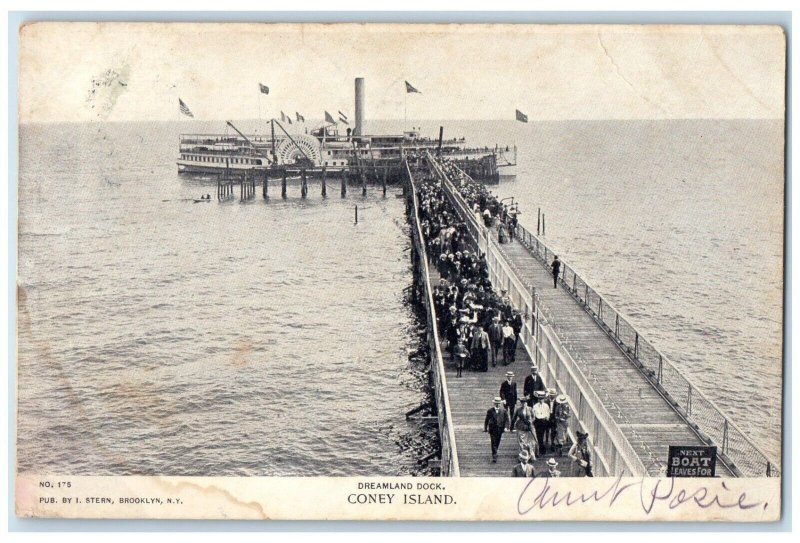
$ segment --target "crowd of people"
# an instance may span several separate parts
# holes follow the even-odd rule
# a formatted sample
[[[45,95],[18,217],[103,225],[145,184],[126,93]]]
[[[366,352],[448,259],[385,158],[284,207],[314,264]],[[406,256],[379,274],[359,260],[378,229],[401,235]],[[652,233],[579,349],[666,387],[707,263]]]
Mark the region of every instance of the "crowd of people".
[[[489,366],[508,365],[515,361],[517,347],[525,318],[512,304],[507,292],[503,290],[498,293],[492,288],[485,256],[472,248],[465,225],[451,209],[439,183],[432,179],[419,181],[418,194],[420,203],[421,223],[429,257],[434,262],[440,277],[433,293],[439,328],[449,354],[457,368],[457,376],[461,376],[464,369],[488,371]]]
[[[483,430],[491,435],[492,462],[496,462],[498,448],[504,432],[508,431],[516,434],[520,455],[525,457],[527,463],[531,463],[537,458],[550,453],[561,458],[569,441],[568,434],[569,423],[572,415],[567,396],[559,393],[553,388],[546,388],[535,363],[530,365],[530,373],[525,380],[522,395],[519,395],[513,372],[506,372],[506,380],[501,384],[499,396],[495,397],[491,408],[487,410]],[[567,455],[571,459],[578,451],[571,448]]]
[[[480,216],[480,219],[487,228],[492,228],[496,230],[499,243],[503,244],[512,241],[517,229],[519,212],[516,206],[505,203],[492,194],[485,185],[471,180],[460,170],[454,160],[448,157],[444,157],[440,161],[445,174],[454,184],[458,188],[459,192],[474,213]]]
[[[489,366],[508,365],[515,361],[519,338],[528,315],[523,315],[513,305],[506,291],[497,292],[492,288],[486,256],[474,248],[466,225],[452,207],[439,181],[433,176],[417,178],[417,191],[420,207],[420,219],[427,252],[439,275],[433,294],[439,330],[457,377],[462,377],[464,370],[488,371]],[[546,387],[536,365],[532,362],[520,396],[512,371],[506,372],[506,378],[485,417],[483,430],[490,435],[492,462],[497,462],[498,450],[503,434],[508,431],[517,435],[520,462],[513,469],[512,476],[563,476],[558,466],[569,440],[568,429],[572,415],[568,397]],[[511,237],[516,227],[516,216],[481,184],[468,179],[452,161],[444,159],[441,164],[444,172],[476,214],[480,214],[486,227],[498,226],[498,236],[502,240],[503,230]],[[565,476],[592,476],[592,460],[587,434],[577,431],[577,442],[572,445],[567,453]],[[535,473],[533,461],[550,452],[555,456],[548,459],[546,473]]]

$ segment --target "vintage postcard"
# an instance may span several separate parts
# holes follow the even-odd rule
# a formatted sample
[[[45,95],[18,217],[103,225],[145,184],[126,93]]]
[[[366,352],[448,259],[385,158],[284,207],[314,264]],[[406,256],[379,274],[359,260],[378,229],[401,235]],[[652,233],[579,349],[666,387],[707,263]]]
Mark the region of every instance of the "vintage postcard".
[[[19,130],[15,497],[17,516],[76,518],[453,520],[679,520],[774,521],[781,518],[784,240],[785,35],[779,26],[388,24],[48,23],[26,23],[19,31]]]

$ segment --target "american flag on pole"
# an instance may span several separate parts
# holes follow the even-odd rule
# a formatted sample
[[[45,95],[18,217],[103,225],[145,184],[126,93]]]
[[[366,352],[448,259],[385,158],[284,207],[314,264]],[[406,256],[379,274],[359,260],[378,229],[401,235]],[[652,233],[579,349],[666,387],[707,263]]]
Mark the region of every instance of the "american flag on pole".
[[[259,89],[262,94],[269,94],[269,87],[263,84],[259,83]]]
[[[325,111],[325,121],[332,124],[336,124],[336,122],[329,112]]]
[[[526,123],[528,122],[528,118],[526,114],[522,113],[521,111],[517,109],[516,112],[516,120],[521,122]]]
[[[407,93],[421,93],[420,91],[413,86],[407,81],[405,81],[405,84]]]
[[[191,118],[195,118],[193,114],[185,103],[179,98],[179,105],[180,111],[182,114],[187,116]]]

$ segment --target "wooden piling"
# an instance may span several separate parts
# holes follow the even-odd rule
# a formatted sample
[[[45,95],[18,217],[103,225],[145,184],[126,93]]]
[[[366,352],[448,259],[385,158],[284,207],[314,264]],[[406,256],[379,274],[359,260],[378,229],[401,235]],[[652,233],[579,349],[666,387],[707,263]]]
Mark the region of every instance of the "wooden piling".
[[[268,180],[269,176],[267,171],[265,169],[264,173],[263,182],[262,195],[263,199],[268,199]]]
[[[301,198],[305,199],[307,196],[307,177],[306,170],[302,168],[301,173]]]
[[[346,197],[347,189],[347,185],[346,172],[344,168],[341,171],[341,196],[342,198]]]
[[[359,206],[355,205],[355,224],[358,224],[358,207]]]
[[[541,208],[538,208],[537,221],[537,235],[540,235],[541,215]]]
[[[286,175],[286,171],[284,168],[282,171],[282,180],[281,195],[283,199],[287,199],[287,186]]]
[[[543,236],[546,235],[545,216],[545,214],[542,214],[542,234]]]
[[[326,176],[326,168],[327,167],[323,166],[321,172],[322,177],[321,182],[321,193],[323,198],[327,198]]]
[[[388,163],[387,163],[384,168],[383,174],[382,185],[383,196],[385,199],[387,190],[387,185],[388,167],[389,169]]]

